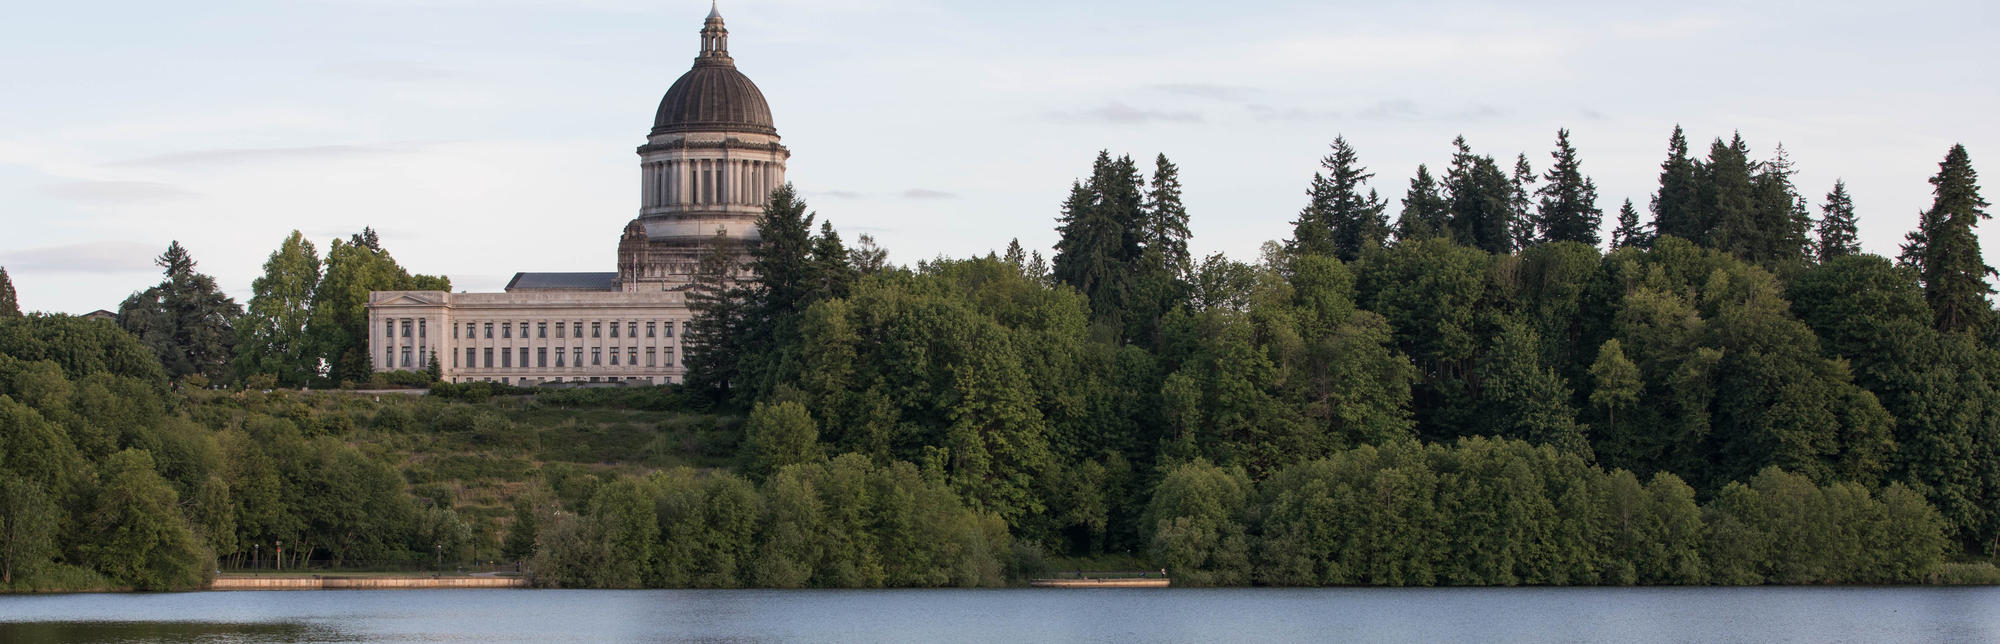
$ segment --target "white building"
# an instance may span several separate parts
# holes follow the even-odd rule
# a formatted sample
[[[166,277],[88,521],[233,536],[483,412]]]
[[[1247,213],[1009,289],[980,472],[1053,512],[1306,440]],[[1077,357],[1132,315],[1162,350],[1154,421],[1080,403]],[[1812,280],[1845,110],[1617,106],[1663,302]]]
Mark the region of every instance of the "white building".
[[[640,209],[620,235],[615,272],[567,273],[517,273],[503,293],[451,293],[440,291],[386,291],[370,293],[369,349],[376,371],[425,370],[435,358],[446,381],[521,384],[587,382],[671,383],[683,379],[681,343],[692,317],[685,298],[703,248],[719,241],[744,249],[758,240],[755,223],[771,190],[784,184],[788,151],[780,142],[765,98],[727,54],[727,31],[718,12],[712,10],[702,28],[700,55],[664,95],[646,143],[638,148],[641,170]]]

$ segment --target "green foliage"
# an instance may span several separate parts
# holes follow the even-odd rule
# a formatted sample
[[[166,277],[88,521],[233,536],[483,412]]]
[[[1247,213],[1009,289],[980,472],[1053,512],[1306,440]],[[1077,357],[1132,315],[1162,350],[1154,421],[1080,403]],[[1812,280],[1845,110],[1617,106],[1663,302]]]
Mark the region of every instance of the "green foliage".
[[[744,456],[745,472],[760,480],[789,465],[813,462],[822,459],[816,424],[804,406],[796,402],[784,402],[774,404],[758,403],[751,412],[745,426]]]
[[[1295,221],[1292,238],[1286,242],[1286,251],[1296,254],[1329,255],[1351,263],[1365,252],[1382,247],[1389,233],[1384,202],[1371,190],[1365,196],[1360,190],[1374,175],[1358,164],[1358,155],[1343,137],[1337,137],[1331,145],[1332,151],[1319,162],[1325,173],[1314,173],[1308,192],[1308,204]]]
[[[0,474],[0,588],[11,587],[17,570],[25,577],[33,577],[50,564],[51,555],[55,554],[56,532],[61,515],[41,484],[9,474]]]
[[[277,384],[289,387],[304,385],[318,374],[319,358],[306,332],[313,312],[313,295],[320,282],[321,264],[315,246],[296,230],[269,257],[264,266],[265,274],[252,282],[252,295],[245,314],[237,323],[238,341],[236,346],[235,371],[240,376],[263,374],[274,376]]]
[[[1932,207],[1921,214],[1919,228],[1909,234],[1903,250],[1903,262],[1917,269],[1938,330],[1948,332],[1969,332],[1984,329],[1992,315],[1986,297],[1995,291],[1987,279],[1995,270],[1985,264],[1973,227],[1991,216],[1984,209],[1989,205],[1978,193],[1977,176],[1963,145],[1955,145],[1948,153],[1937,174],[1931,178],[1935,198]]]
[[[1442,183],[1449,202],[1451,237],[1459,242],[1490,253],[1509,253],[1517,247],[1516,230],[1520,220],[1514,203],[1515,183],[1491,157],[1473,153],[1461,135],[1454,140],[1455,150],[1452,163]]]
[[[1639,221],[1639,216],[1630,199],[1626,199],[1621,206],[1617,216],[1616,227],[1612,233],[1611,244],[1613,249],[1632,247],[1645,247],[1650,245],[1653,233]]]
[[[1240,585],[1249,581],[1251,571],[1250,544],[1246,523],[1250,497],[1254,492],[1246,473],[1240,469],[1226,470],[1198,459],[1170,469],[1155,489],[1141,524],[1154,559],[1164,565],[1177,582],[1187,585]]]
[[[18,302],[16,289],[4,267],[0,267],[0,318],[21,316],[21,311]]]
[[[1602,212],[1596,205],[1597,193],[1594,182],[1582,174],[1577,152],[1570,144],[1568,129],[1560,129],[1552,156],[1555,160],[1544,178],[1547,182],[1537,193],[1541,197],[1537,220],[1539,241],[1575,241],[1594,246],[1598,243]]]
[[[155,471],[153,457],[144,450],[128,449],[110,457],[101,473],[102,487],[84,521],[90,539],[79,549],[82,556],[95,570],[109,577],[123,580],[142,590],[192,589],[206,583],[212,554],[203,548],[181,514],[175,511],[179,496]]]
[[[158,285],[131,296],[121,304],[117,317],[119,325],[139,338],[152,349],[169,378],[178,380],[190,376],[199,376],[213,383],[228,380],[227,364],[232,357],[237,338],[234,326],[242,310],[233,300],[221,292],[212,277],[194,271],[195,263],[184,248],[174,241],[154,263],[163,269],[166,278]]]
[[[1836,181],[1834,188],[1827,194],[1818,226],[1818,237],[1817,241],[1818,261],[1822,263],[1830,262],[1840,257],[1859,254],[1860,248],[1858,241],[1858,224],[1852,199],[1848,193],[1844,181]]]
[[[308,344],[329,369],[323,376],[329,382],[366,380],[373,371],[367,348],[367,305],[371,291],[418,290],[450,290],[449,280],[441,277],[411,274],[398,264],[382,246],[371,228],[344,241],[336,239],[330,243],[323,263],[324,272],[313,292],[306,332]],[[305,269],[303,257],[293,257],[299,249],[280,248],[288,280],[304,279],[299,274]]]

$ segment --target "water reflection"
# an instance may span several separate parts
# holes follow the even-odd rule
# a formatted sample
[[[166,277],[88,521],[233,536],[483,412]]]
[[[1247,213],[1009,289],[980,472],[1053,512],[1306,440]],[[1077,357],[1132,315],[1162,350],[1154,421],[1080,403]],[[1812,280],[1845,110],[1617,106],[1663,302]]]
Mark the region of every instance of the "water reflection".
[[[329,627],[297,623],[134,622],[0,622],[0,642],[51,644],[124,644],[128,643],[219,644],[278,642],[334,642],[351,640]]]

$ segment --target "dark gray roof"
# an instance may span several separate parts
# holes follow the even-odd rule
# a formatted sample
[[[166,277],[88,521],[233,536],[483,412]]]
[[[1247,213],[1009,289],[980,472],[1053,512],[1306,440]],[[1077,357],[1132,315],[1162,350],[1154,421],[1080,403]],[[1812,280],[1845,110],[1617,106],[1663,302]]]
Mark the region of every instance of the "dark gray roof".
[[[618,276],[617,272],[587,272],[537,273],[521,272],[516,274],[505,288],[505,292],[534,291],[613,291]]]
[[[726,60],[703,59],[678,79],[663,97],[656,114],[654,134],[696,131],[717,131],[777,134],[767,101],[755,84]]]

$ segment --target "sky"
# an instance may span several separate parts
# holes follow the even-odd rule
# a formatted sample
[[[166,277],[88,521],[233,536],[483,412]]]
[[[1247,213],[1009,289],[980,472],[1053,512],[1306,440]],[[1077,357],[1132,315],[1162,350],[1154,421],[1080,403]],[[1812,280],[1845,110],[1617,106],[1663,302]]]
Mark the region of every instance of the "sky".
[[[787,174],[814,210],[850,240],[869,233],[900,263],[1001,250],[1011,238],[1050,254],[1058,206],[1100,149],[1150,162],[1162,152],[1180,166],[1196,253],[1254,259],[1261,242],[1287,238],[1311,178],[1335,135],[1352,143],[1394,212],[1418,164],[1447,165],[1454,136],[1506,163],[1522,152],[1542,172],[1559,128],[1568,128],[1609,220],[1628,197],[1645,210],[1672,127],[1682,125],[1697,150],[1739,131],[1760,159],[1782,144],[1815,211],[1836,180],[1846,180],[1858,210],[1863,250],[1891,256],[1931,199],[1930,178],[1952,143],[1966,144],[1995,201],[2000,169],[2000,7],[1990,2],[1333,2],[725,0],[731,56],[766,95],[791,158]],[[0,26],[0,264],[10,272],[23,309],[75,313],[109,308],[160,279],[150,260],[176,239],[241,303],[269,254],[295,229],[320,247],[372,225],[396,260],[413,272],[448,275],[458,290],[498,291],[515,271],[613,271],[617,236],[639,207],[638,155],[660,97],[695,57],[706,0],[353,0],[128,2],[44,0],[10,7]],[[1987,263],[2000,266],[2000,237],[1989,237]]]

